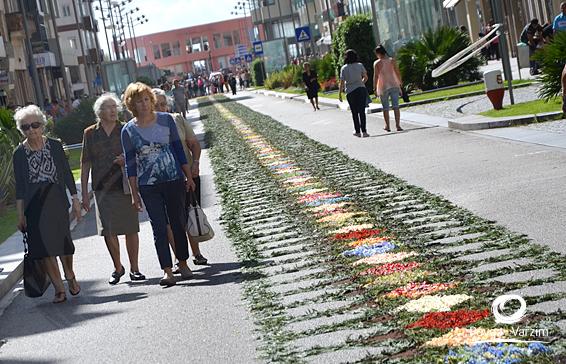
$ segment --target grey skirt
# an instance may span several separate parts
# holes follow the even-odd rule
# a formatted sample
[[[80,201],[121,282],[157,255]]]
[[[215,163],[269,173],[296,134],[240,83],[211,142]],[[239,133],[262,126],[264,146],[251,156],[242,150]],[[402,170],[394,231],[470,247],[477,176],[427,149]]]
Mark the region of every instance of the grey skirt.
[[[96,217],[98,234],[102,236],[126,235],[139,232],[139,222],[138,213],[131,204],[131,196],[125,194],[121,191],[102,191],[94,191],[96,211]]]

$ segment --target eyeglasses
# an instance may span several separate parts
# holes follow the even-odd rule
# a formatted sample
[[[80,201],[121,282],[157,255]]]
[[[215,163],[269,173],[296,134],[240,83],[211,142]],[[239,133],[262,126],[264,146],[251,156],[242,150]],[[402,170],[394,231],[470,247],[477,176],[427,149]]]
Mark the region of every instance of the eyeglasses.
[[[42,125],[42,123],[37,121],[29,124],[22,124],[20,127],[22,131],[27,131],[31,128],[36,129],[40,128]]]

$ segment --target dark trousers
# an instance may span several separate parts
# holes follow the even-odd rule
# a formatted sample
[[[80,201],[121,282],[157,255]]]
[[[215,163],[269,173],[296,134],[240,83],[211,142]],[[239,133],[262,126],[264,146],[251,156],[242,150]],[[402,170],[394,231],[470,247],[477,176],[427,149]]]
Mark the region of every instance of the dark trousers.
[[[364,87],[360,87],[347,94],[347,99],[352,115],[355,131],[356,133],[360,133],[360,130],[363,133],[367,132],[366,127],[366,116],[365,111],[367,96],[367,89]]]
[[[167,234],[167,224],[170,224],[173,234],[176,246],[176,256],[181,262],[189,258],[188,242],[186,234],[185,189],[185,183],[181,180],[177,180],[153,185],[148,185],[140,186],[140,193],[148,212],[153,232],[155,245],[159,261],[162,269],[169,268],[173,266]]]

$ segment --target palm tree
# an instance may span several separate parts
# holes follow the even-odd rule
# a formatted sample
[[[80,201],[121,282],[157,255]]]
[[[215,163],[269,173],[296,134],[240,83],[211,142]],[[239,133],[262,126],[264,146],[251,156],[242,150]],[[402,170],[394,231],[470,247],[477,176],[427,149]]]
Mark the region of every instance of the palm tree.
[[[477,57],[473,57],[461,66],[437,78],[433,78],[431,74],[433,70],[450,58],[470,45],[471,43],[468,35],[457,29],[446,27],[440,27],[440,28],[426,32],[420,39],[412,41],[399,49],[397,58],[404,83],[411,89],[415,89],[428,90],[434,88],[455,85],[459,82],[464,80],[471,81],[480,79],[479,67],[482,61]]]
[[[547,101],[549,101],[559,95],[562,89],[561,76],[564,66],[566,63],[566,32],[558,32],[553,38],[551,42],[535,52],[533,59],[540,63],[542,74],[537,78],[543,83],[538,92],[539,96]]]

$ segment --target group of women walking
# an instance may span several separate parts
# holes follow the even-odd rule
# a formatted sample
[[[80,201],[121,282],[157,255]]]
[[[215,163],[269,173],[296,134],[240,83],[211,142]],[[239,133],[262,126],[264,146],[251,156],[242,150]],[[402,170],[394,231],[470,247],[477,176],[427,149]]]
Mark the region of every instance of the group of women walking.
[[[160,266],[164,273],[159,285],[174,286],[178,278],[173,275],[179,273],[182,279],[189,279],[193,275],[188,265],[190,242],[195,264],[207,264],[207,259],[202,255],[196,242],[191,241],[186,232],[187,210],[191,201],[200,201],[199,161],[201,150],[190,124],[182,115],[168,113],[170,102],[162,89],[153,89],[142,83],[131,83],[123,95],[124,104],[134,117],[124,125],[118,121],[122,103],[116,95],[110,93],[99,96],[93,107],[97,119],[95,124],[85,129],[81,159],[81,179],[82,203],[79,199],[70,167],[60,142],[44,135],[47,119],[38,106],[30,105],[18,110],[14,116],[18,128],[25,138],[13,155],[19,230],[26,233],[30,258],[40,260],[55,289],[54,304],[66,301],[66,292],[56,257],[61,260],[70,295],[78,295],[81,289],[73,269],[73,255],[75,251],[69,227],[69,206],[77,219],[81,220],[81,210],[90,211],[88,184],[90,175],[94,198],[98,233],[103,236],[114,266],[109,282],[116,285],[127,271],[121,262],[118,235],[125,235],[130,268],[129,276],[132,281],[146,280],[138,265],[139,243],[139,214],[143,202],[149,216]],[[170,244],[178,262],[175,268],[171,255]],[[72,203],[68,202],[67,189],[70,193]]]
[[[345,93],[352,115],[354,127],[354,137],[369,137],[366,126],[366,118],[365,109],[371,101],[365,84],[368,80],[368,74],[363,64],[359,62],[358,55],[354,49],[349,49],[345,52],[344,61],[344,66],[340,69],[339,100],[343,100],[342,94]],[[383,46],[379,45],[375,50],[376,61],[373,66],[374,70],[373,87],[376,95],[381,101],[385,123],[384,128],[386,132],[391,132],[389,111],[392,107],[394,111],[396,131],[402,131],[400,123],[399,98],[401,94],[402,83],[399,69],[395,60],[389,56]],[[303,80],[308,98],[313,106],[314,111],[319,110],[318,97],[319,86],[316,72],[312,70],[309,62],[304,62]]]

